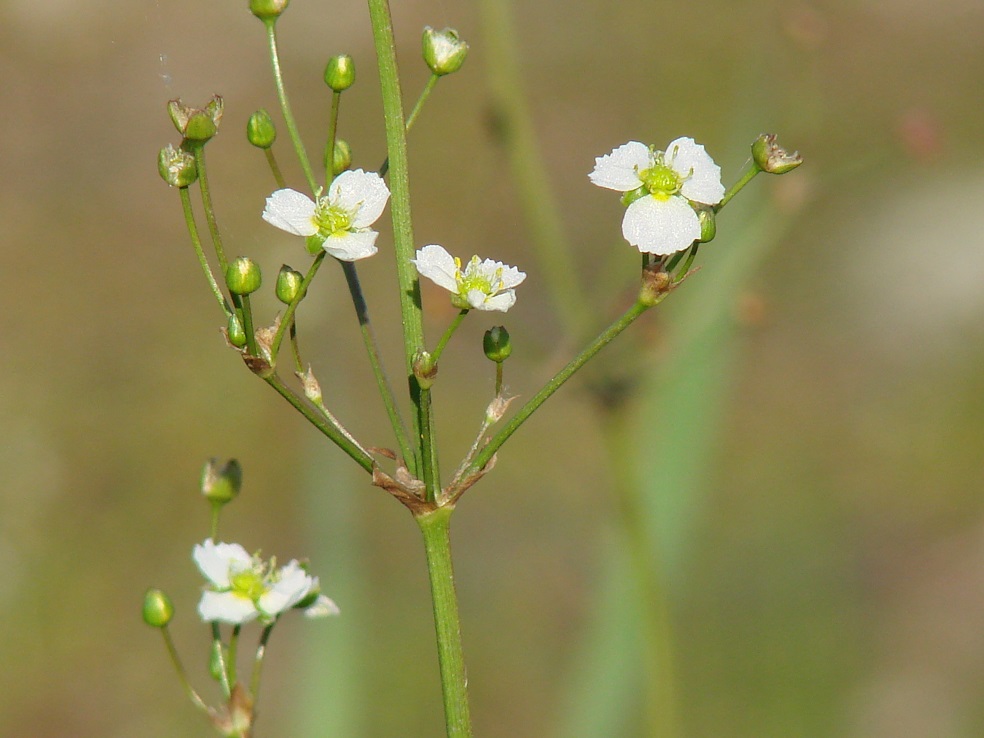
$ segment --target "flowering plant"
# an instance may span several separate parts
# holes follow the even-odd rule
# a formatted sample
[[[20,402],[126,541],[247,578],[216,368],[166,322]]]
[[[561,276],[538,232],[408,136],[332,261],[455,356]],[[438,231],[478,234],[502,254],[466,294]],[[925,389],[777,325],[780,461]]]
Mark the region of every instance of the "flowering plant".
[[[700,246],[715,237],[717,213],[759,172],[788,172],[801,161],[766,135],[753,144],[753,162],[729,189],[723,185],[721,170],[703,147],[687,136],[675,139],[662,151],[633,140],[596,159],[590,182],[623,193],[622,235],[643,254],[638,286],[628,307],[513,411],[503,383],[504,364],[514,351],[506,326],[489,327],[482,343],[485,356],[495,365],[495,385],[471,445],[450,475],[442,473],[435,434],[435,403],[432,394],[441,357],[460,325],[472,313],[507,313],[514,305],[527,273],[497,260],[475,256],[465,263],[437,244],[416,245],[410,211],[407,136],[437,82],[461,70],[469,48],[454,29],[423,29],[423,59],[431,76],[408,116],[404,116],[388,1],[368,0],[378,61],[387,145],[385,158],[378,169],[350,169],[353,149],[337,135],[341,98],[356,82],[353,57],[343,53],[330,59],[323,76],[333,98],[323,159],[313,164],[299,134],[283,79],[276,25],[287,8],[287,0],[250,0],[251,12],[264,23],[282,120],[305,181],[289,188],[273,153],[278,134],[271,115],[257,110],[247,123],[247,139],[266,155],[275,185],[259,217],[282,231],[304,238],[310,261],[302,271],[283,264],[273,290],[284,309],[259,327],[250,297],[263,287],[260,266],[249,257],[227,258],[208,184],[205,147],[218,131],[224,107],[218,96],[200,110],[173,100],[168,109],[182,142],[161,149],[158,169],[167,183],[178,190],[191,241],[225,324],[225,338],[247,366],[368,475],[367,480],[407,508],[422,534],[430,578],[447,734],[471,736],[471,721],[457,600],[451,565],[450,520],[463,494],[490,472],[503,445],[545,402],[604,348],[649,310],[663,301],[689,277]],[[207,709],[222,734],[242,738],[252,733],[258,669],[248,688],[237,681],[234,654],[242,626],[255,622],[265,627],[256,659],[260,662],[269,632],[290,609],[301,608],[310,616],[338,613],[306,566],[293,559],[283,566],[218,539],[219,509],[237,496],[239,479],[238,465],[208,466],[202,489],[214,508],[211,537],[194,547],[194,560],[207,582],[197,609],[213,630],[214,677],[222,684],[226,705]],[[345,276],[378,392],[392,431],[392,449],[365,443],[349,431],[327,404],[313,367],[303,362],[297,312],[324,263],[337,263]],[[358,270],[364,260],[378,254],[394,260],[403,331],[404,393],[412,412],[407,423],[382,361]],[[421,276],[447,291],[457,312],[435,345],[425,341]],[[533,238],[533,248],[549,266],[543,276],[565,316],[579,310],[580,294],[552,281],[571,267],[569,259]],[[173,610],[160,592],[151,591],[145,603],[145,620],[165,633]],[[207,254],[191,204],[190,188],[199,185],[212,253]],[[393,227],[391,243],[372,228],[389,206]],[[221,637],[221,625],[232,626],[228,642]],[[195,704],[205,703],[188,687]]]

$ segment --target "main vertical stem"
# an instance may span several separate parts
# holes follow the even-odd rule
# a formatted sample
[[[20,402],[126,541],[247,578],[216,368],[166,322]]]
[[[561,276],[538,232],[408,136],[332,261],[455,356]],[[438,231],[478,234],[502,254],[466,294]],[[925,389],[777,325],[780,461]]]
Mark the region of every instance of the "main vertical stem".
[[[368,0],[368,4],[379,70],[390,173],[389,177],[391,196],[390,204],[394,231],[394,242],[404,336],[404,351],[410,398],[414,406],[413,431],[417,454],[417,460],[407,460],[412,470],[419,478],[422,465],[430,463],[421,450],[426,444],[422,435],[424,422],[419,385],[413,373],[413,361],[418,352],[424,349],[423,323],[418,275],[411,261],[415,255],[410,203],[406,132],[391,15],[388,0]]]
[[[467,679],[463,654],[457,598],[454,584],[450,543],[450,518],[454,508],[449,506],[415,517],[423,535],[431,588],[445,711],[447,738],[469,738],[472,734],[467,689]]]

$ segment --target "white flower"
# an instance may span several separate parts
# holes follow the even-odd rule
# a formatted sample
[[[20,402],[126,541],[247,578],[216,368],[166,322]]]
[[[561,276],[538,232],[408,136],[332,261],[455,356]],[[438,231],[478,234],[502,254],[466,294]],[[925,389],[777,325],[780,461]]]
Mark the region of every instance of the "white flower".
[[[291,189],[276,190],[267,200],[262,217],[269,223],[291,234],[307,237],[317,236],[323,240],[322,248],[331,255],[343,261],[353,261],[373,255],[377,250],[375,243],[378,233],[369,228],[382,214],[390,194],[385,182],[376,173],[359,170],[346,171],[336,177],[329,187],[327,196],[319,198],[317,204],[304,194]]]
[[[513,267],[487,259],[481,262],[478,256],[474,256],[462,272],[460,260],[452,256],[441,246],[434,244],[419,249],[413,262],[419,273],[452,293],[452,304],[461,309],[475,309],[485,311],[506,311],[516,302],[514,288],[525,280],[526,274]]]
[[[198,606],[199,615],[207,622],[218,621],[237,625],[246,623],[258,618],[264,622],[272,622],[282,613],[291,608],[317,589],[317,578],[311,577],[297,561],[293,560],[278,570],[273,563],[248,554],[240,544],[216,543],[209,539],[194,547],[193,559],[208,582]]]
[[[664,153],[633,140],[615,149],[608,155],[596,158],[595,168],[589,176],[591,182],[601,187],[631,194],[631,201],[623,218],[622,229],[624,237],[640,251],[660,255],[668,255],[687,248],[700,237],[701,229],[698,217],[691,204],[714,205],[722,200],[725,190],[721,182],[721,171],[702,146],[690,138],[684,137],[671,142]]]

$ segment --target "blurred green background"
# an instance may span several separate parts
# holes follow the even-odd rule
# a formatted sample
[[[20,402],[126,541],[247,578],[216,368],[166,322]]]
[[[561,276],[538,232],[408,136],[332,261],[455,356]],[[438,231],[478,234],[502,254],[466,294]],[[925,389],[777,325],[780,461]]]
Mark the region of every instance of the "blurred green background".
[[[718,220],[718,238],[700,252],[701,271],[598,363],[597,381],[619,387],[626,474],[647,502],[645,521],[670,594],[682,736],[957,738],[984,735],[984,247],[979,223],[984,184],[984,6],[975,0],[859,0],[674,3],[543,0],[514,7],[517,49],[539,146],[583,288],[569,300],[586,302],[598,329],[632,300],[639,256],[619,238],[617,198],[587,183],[594,158],[631,139],[662,145],[683,134],[702,142],[733,182],[757,133],[775,130],[808,164],[785,178],[758,178]],[[306,266],[299,244],[258,219],[272,180],[241,132],[254,108],[276,108],[260,24],[237,2],[0,3],[2,240],[0,443],[0,734],[13,737],[210,735],[209,725],[185,701],[157,637],[138,617],[143,589],[163,586],[179,607],[173,633],[198,685],[205,688],[206,631],[193,613],[200,584],[189,550],[207,534],[207,510],[196,489],[205,458],[237,456],[245,466],[245,491],[224,517],[223,537],[283,558],[308,556],[344,615],[322,623],[288,619],[273,634],[256,736],[438,736],[443,731],[426,578],[418,534],[408,515],[243,368],[217,332],[222,322],[184,233],[178,198],[156,175],[155,154],[176,136],[163,107],[173,97],[200,104],[217,91],[227,100],[222,132],[209,146],[211,177],[228,252],[253,256],[271,281],[282,262]],[[645,736],[624,560],[607,441],[613,432],[583,381],[563,389],[504,449],[495,472],[465,496],[455,518],[454,543],[476,731],[481,736]],[[505,381],[526,398],[572,354],[549,299],[496,128],[482,16],[473,2],[406,0],[393,3],[405,93],[411,100],[428,77],[418,54],[421,27],[454,25],[473,46],[463,71],[441,83],[410,137],[416,240],[515,263],[530,273],[505,321],[515,341]],[[360,78],[343,102],[340,134],[353,145],[356,166],[378,167],[384,147],[367,12],[362,2],[295,0],[280,23],[285,74],[310,151],[323,141],[329,99],[320,76],[330,54],[352,53]],[[391,445],[382,410],[366,381],[367,366],[340,271],[328,265],[301,312],[300,331],[332,409],[368,444]],[[455,337],[443,362],[436,400],[447,467],[466,448],[492,391],[493,371],[480,352],[481,333],[503,317],[475,314]],[[380,257],[360,268],[387,363],[400,367],[399,317],[384,225]],[[424,291],[431,342],[452,316],[443,295]],[[302,182],[285,146],[279,148],[291,182]],[[257,308],[270,320],[278,306],[264,297]]]

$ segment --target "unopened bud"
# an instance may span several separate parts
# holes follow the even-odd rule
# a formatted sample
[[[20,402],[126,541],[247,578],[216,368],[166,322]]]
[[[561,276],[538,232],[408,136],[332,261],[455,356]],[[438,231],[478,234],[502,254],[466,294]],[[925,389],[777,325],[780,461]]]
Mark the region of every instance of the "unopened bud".
[[[250,12],[258,18],[265,21],[275,19],[285,11],[289,3],[289,0],[250,0]]]
[[[236,459],[231,459],[221,465],[217,459],[213,458],[207,461],[202,471],[200,485],[202,493],[210,502],[224,504],[230,502],[239,494],[242,483],[242,467]]]
[[[158,169],[161,176],[170,186],[182,188],[191,185],[197,178],[197,168],[194,156],[188,152],[168,144],[159,152]]]
[[[701,209],[697,211],[700,227],[700,236],[698,241],[704,243],[708,242],[714,239],[716,235],[716,217],[714,211],[709,209]]]
[[[355,80],[355,68],[353,58],[347,54],[342,54],[331,57],[328,62],[324,74],[324,80],[327,86],[335,92],[341,92],[352,86]]]
[[[283,265],[278,275],[275,290],[277,298],[283,303],[288,305],[294,301],[301,290],[301,286],[303,281],[303,275],[299,272],[291,268],[287,265]]]
[[[422,389],[429,389],[433,384],[434,380],[437,376],[438,368],[430,353],[422,350],[418,350],[412,362],[412,367],[413,373]]]
[[[216,135],[222,117],[224,106],[223,98],[215,94],[204,108],[194,108],[186,105],[179,99],[175,99],[168,102],[168,111],[172,121],[178,131],[186,140],[203,143]]]
[[[424,30],[422,39],[423,43],[423,57],[433,74],[441,76],[456,72],[462,66],[468,51],[468,44],[460,39],[455,29],[447,28],[437,31],[428,26]]]
[[[497,363],[503,362],[511,355],[512,349],[510,337],[508,332],[504,326],[495,326],[485,332],[483,339],[483,346],[484,352],[487,358]]]
[[[168,596],[161,589],[151,588],[145,593],[142,610],[142,616],[145,623],[151,627],[160,628],[166,627],[172,619],[174,612],[173,604]]]
[[[242,322],[235,313],[231,313],[228,318],[226,332],[229,343],[236,348],[243,348],[246,344],[246,334]]]
[[[801,156],[798,152],[789,153],[779,145],[775,134],[761,134],[751,146],[753,159],[757,167],[764,172],[774,174],[783,174],[796,168],[804,162]]]
[[[226,279],[226,285],[232,294],[241,295],[248,295],[259,289],[261,285],[261,274],[258,265],[247,257],[238,257],[228,264],[225,275]]]
[[[227,649],[220,640],[213,640],[209,656],[209,672],[211,676],[215,681],[222,682],[224,677],[224,666],[227,653]]]
[[[253,113],[248,120],[247,125],[247,137],[249,142],[254,146],[263,149],[267,149],[271,148],[276,138],[276,128],[269,114],[265,110],[261,109]]]
[[[332,165],[333,178],[350,167],[352,160],[352,153],[351,148],[347,141],[340,139],[336,139],[333,149],[333,167]]]

